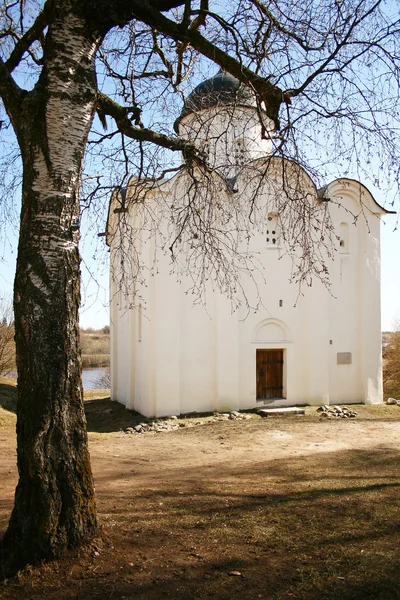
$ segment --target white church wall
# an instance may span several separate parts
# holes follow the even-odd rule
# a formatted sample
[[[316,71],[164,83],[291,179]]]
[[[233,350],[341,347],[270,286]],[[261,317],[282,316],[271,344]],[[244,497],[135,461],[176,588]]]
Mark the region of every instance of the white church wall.
[[[332,276],[332,289],[334,297],[330,299],[329,313],[331,322],[332,353],[330,365],[331,392],[330,397],[331,403],[380,402],[382,398],[381,376],[380,303],[379,217],[371,212],[367,205],[360,205],[360,193],[336,183],[331,192],[336,192],[336,200],[341,206],[332,205],[331,213],[337,232],[344,233],[343,223],[347,224],[348,243],[344,250],[340,243],[343,239],[343,235],[339,236],[337,251]],[[349,364],[343,364],[344,353],[348,354],[347,360]]]
[[[380,317],[381,313],[380,280],[380,254],[379,219],[372,214],[368,220],[368,229],[366,233],[366,253],[367,259],[364,264],[363,294],[363,324],[363,340],[364,360],[362,376],[363,386],[363,394],[366,401],[370,403],[377,403],[382,401],[383,394],[382,387],[381,344],[381,334]],[[381,368],[376,368],[377,363]],[[379,327],[376,326],[379,321]]]
[[[117,316],[118,339],[116,372],[117,384],[117,399],[128,408],[130,408],[130,398],[131,394],[130,383],[131,355],[130,321],[131,312],[123,307],[119,307]]]
[[[179,318],[181,309],[179,289],[174,277],[170,275],[167,256],[159,256],[159,273],[152,278],[154,308],[148,316],[152,330],[154,349],[154,355],[148,358],[158,366],[155,372],[155,416],[162,416],[166,414],[180,414],[180,384],[181,372],[180,355],[182,339],[181,332],[179,328]]]
[[[238,175],[233,185],[238,194],[217,173],[211,177],[212,185],[204,191],[209,194],[211,189],[222,208],[233,208],[237,198],[251,198],[257,189],[257,202],[252,211],[253,222],[249,245],[243,235],[243,251],[253,253],[259,269],[241,279],[247,298],[242,307],[232,314],[229,300],[207,283],[206,306],[193,306],[190,274],[171,275],[171,255],[162,251],[163,241],[173,239],[177,223],[167,219],[187,202],[188,176],[181,174],[153,189],[149,207],[158,217],[160,228],[157,234],[140,240],[140,255],[144,262],[147,283],[136,290],[136,306],[130,310],[121,300],[117,309],[112,300],[113,398],[149,417],[201,411],[248,409],[264,405],[272,406],[311,405],[381,401],[380,343],[379,232],[379,218],[370,212],[379,208],[362,185],[347,179],[337,180],[327,187],[326,202],[317,203],[315,186],[306,173],[293,163],[273,159],[265,172],[263,161],[257,160],[241,171],[241,163],[270,153],[270,140],[261,140],[258,118],[251,108],[225,107],[191,114],[181,119],[179,131],[208,151],[212,164],[220,166],[225,176]],[[329,290],[317,279],[300,291],[297,285],[290,282],[292,263],[280,238],[278,214],[282,214],[288,197],[294,203],[299,195],[317,207],[329,208],[336,235],[334,260],[327,259],[331,286]],[[283,350],[283,398],[257,401],[256,367],[257,350]],[[197,238],[189,231],[182,235],[181,247],[188,249]],[[209,201],[197,187],[196,210],[202,211]],[[132,227],[141,228],[135,222],[135,213],[131,210]],[[360,197],[365,201],[364,211],[360,210]],[[282,176],[286,191],[282,195]],[[173,208],[168,214],[168,201]]]
[[[188,412],[199,411],[199,406],[205,411],[215,410],[216,388],[216,350],[214,326],[204,308],[197,306],[191,307],[187,299],[183,297],[180,327],[182,343],[180,357],[181,370],[180,401],[181,412]]]
[[[375,349],[359,348],[365,343],[361,332],[368,322],[376,329],[372,316],[377,307],[367,302],[368,314],[363,315],[360,296],[376,289],[376,281],[379,276],[379,252],[376,225],[372,225],[366,239],[366,227],[348,227],[346,244],[348,252],[344,253],[338,239],[338,250],[331,268],[331,295],[319,281],[305,291],[305,297],[299,296],[297,287],[289,283],[290,259],[282,255],[279,247],[269,248],[261,232],[256,235],[254,245],[260,253],[263,270],[254,276],[262,301],[261,310],[241,321],[237,314],[230,315],[229,301],[218,293],[209,295],[212,300],[206,307],[192,305],[192,297],[186,295],[185,281],[180,285],[170,273],[169,257],[160,255],[157,275],[150,279],[148,302],[144,311],[143,338],[137,341],[138,329],[129,325],[128,312],[120,316],[122,331],[119,338],[118,385],[119,400],[133,408],[131,398],[135,397],[134,408],[149,416],[201,411],[253,408],[256,404],[256,349],[284,349],[284,399],[261,403],[270,405],[319,404],[363,401],[364,397],[375,401],[380,399],[379,383],[376,368],[378,344]],[[332,217],[339,230],[344,221],[342,212],[339,207]],[[338,364],[338,354],[351,353],[350,364]],[[131,374],[130,386],[123,377],[127,369]],[[256,303],[256,286],[248,301]],[[131,330],[132,347],[128,352],[129,342],[127,334]],[[363,390],[362,381],[364,376],[368,390]],[[148,244],[149,259],[154,249]],[[260,322],[262,314],[269,316]]]

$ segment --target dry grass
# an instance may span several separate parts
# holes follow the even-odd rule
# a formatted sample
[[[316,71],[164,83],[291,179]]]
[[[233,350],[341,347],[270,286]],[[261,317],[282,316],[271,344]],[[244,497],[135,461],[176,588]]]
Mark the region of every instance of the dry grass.
[[[0,428],[4,428],[15,427],[16,423],[16,403],[17,397],[16,384],[16,380],[6,377],[0,376]]]
[[[169,434],[118,438],[98,433],[91,447],[103,538],[82,553],[74,553],[52,564],[29,568],[0,588],[2,600],[69,600],[73,598],[91,600],[159,600],[164,597],[173,600],[235,600],[398,600],[400,596],[400,574],[398,552],[400,501],[399,450],[382,444],[368,449],[348,449],[318,454],[276,456],[234,461],[230,459],[229,446],[240,446],[246,452],[253,452],[251,437],[279,429],[289,435],[302,430],[306,439],[315,439],[322,427],[334,437],[340,435],[338,426],[353,429],[351,422],[315,421],[315,408],[303,419],[255,419],[248,421],[215,423]],[[122,417],[132,419],[135,415],[108,401],[106,391],[86,393],[88,420],[99,427],[105,418],[116,427]],[[399,423],[400,411],[382,406],[357,407],[367,429],[373,428],[376,420]],[[203,461],[190,462],[206,450]],[[226,457],[223,461],[213,458],[217,453]]]
[[[91,331],[89,332],[81,330],[80,334],[81,344],[82,353],[87,355],[102,354],[109,354],[110,350],[110,338],[109,333],[104,333],[100,330],[101,331]]]
[[[82,364],[83,368],[89,368],[108,367],[110,364],[110,354],[83,354],[82,357]]]
[[[381,404],[359,405],[347,404],[348,408],[357,412],[357,420],[383,420],[400,418],[400,406]],[[316,411],[316,407],[310,407],[306,407],[306,417],[317,419],[321,418],[321,414]]]
[[[82,354],[82,366],[85,368],[106,367],[110,365],[110,338],[109,331],[104,332],[103,330],[93,330],[81,330],[80,334]]]
[[[385,350],[383,362],[384,394],[385,399],[391,397],[400,398],[400,330],[390,333],[389,340],[390,344]]]

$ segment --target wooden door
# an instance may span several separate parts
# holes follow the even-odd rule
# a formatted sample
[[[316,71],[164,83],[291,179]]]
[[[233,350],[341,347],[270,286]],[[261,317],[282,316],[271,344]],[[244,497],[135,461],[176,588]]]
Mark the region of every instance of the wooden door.
[[[257,399],[262,399],[283,398],[283,349],[266,350],[262,350],[257,350],[256,357],[256,371],[257,393]]]

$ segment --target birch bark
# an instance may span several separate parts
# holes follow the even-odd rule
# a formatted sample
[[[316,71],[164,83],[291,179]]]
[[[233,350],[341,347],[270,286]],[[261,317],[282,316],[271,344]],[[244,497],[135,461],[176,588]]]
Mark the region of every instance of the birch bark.
[[[23,181],[20,237],[14,295],[18,377],[17,433],[19,482],[16,491],[14,508],[4,542],[10,563],[23,564],[60,555],[66,548],[77,546],[91,539],[97,532],[94,490],[88,450],[82,392],[78,313],[80,297],[79,216],[79,187],[83,155],[95,107],[96,85],[93,60],[98,40],[86,33],[83,21],[69,13],[65,19],[68,2],[63,2],[64,9],[55,13],[47,35],[45,65],[34,90],[23,96],[19,109],[19,119],[13,119],[23,158]]]

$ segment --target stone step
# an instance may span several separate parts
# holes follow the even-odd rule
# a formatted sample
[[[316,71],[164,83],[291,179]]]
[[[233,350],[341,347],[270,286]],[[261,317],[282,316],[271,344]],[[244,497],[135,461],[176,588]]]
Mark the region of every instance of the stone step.
[[[280,416],[305,416],[305,408],[297,407],[283,407],[281,408],[260,409],[258,412],[261,417]]]

